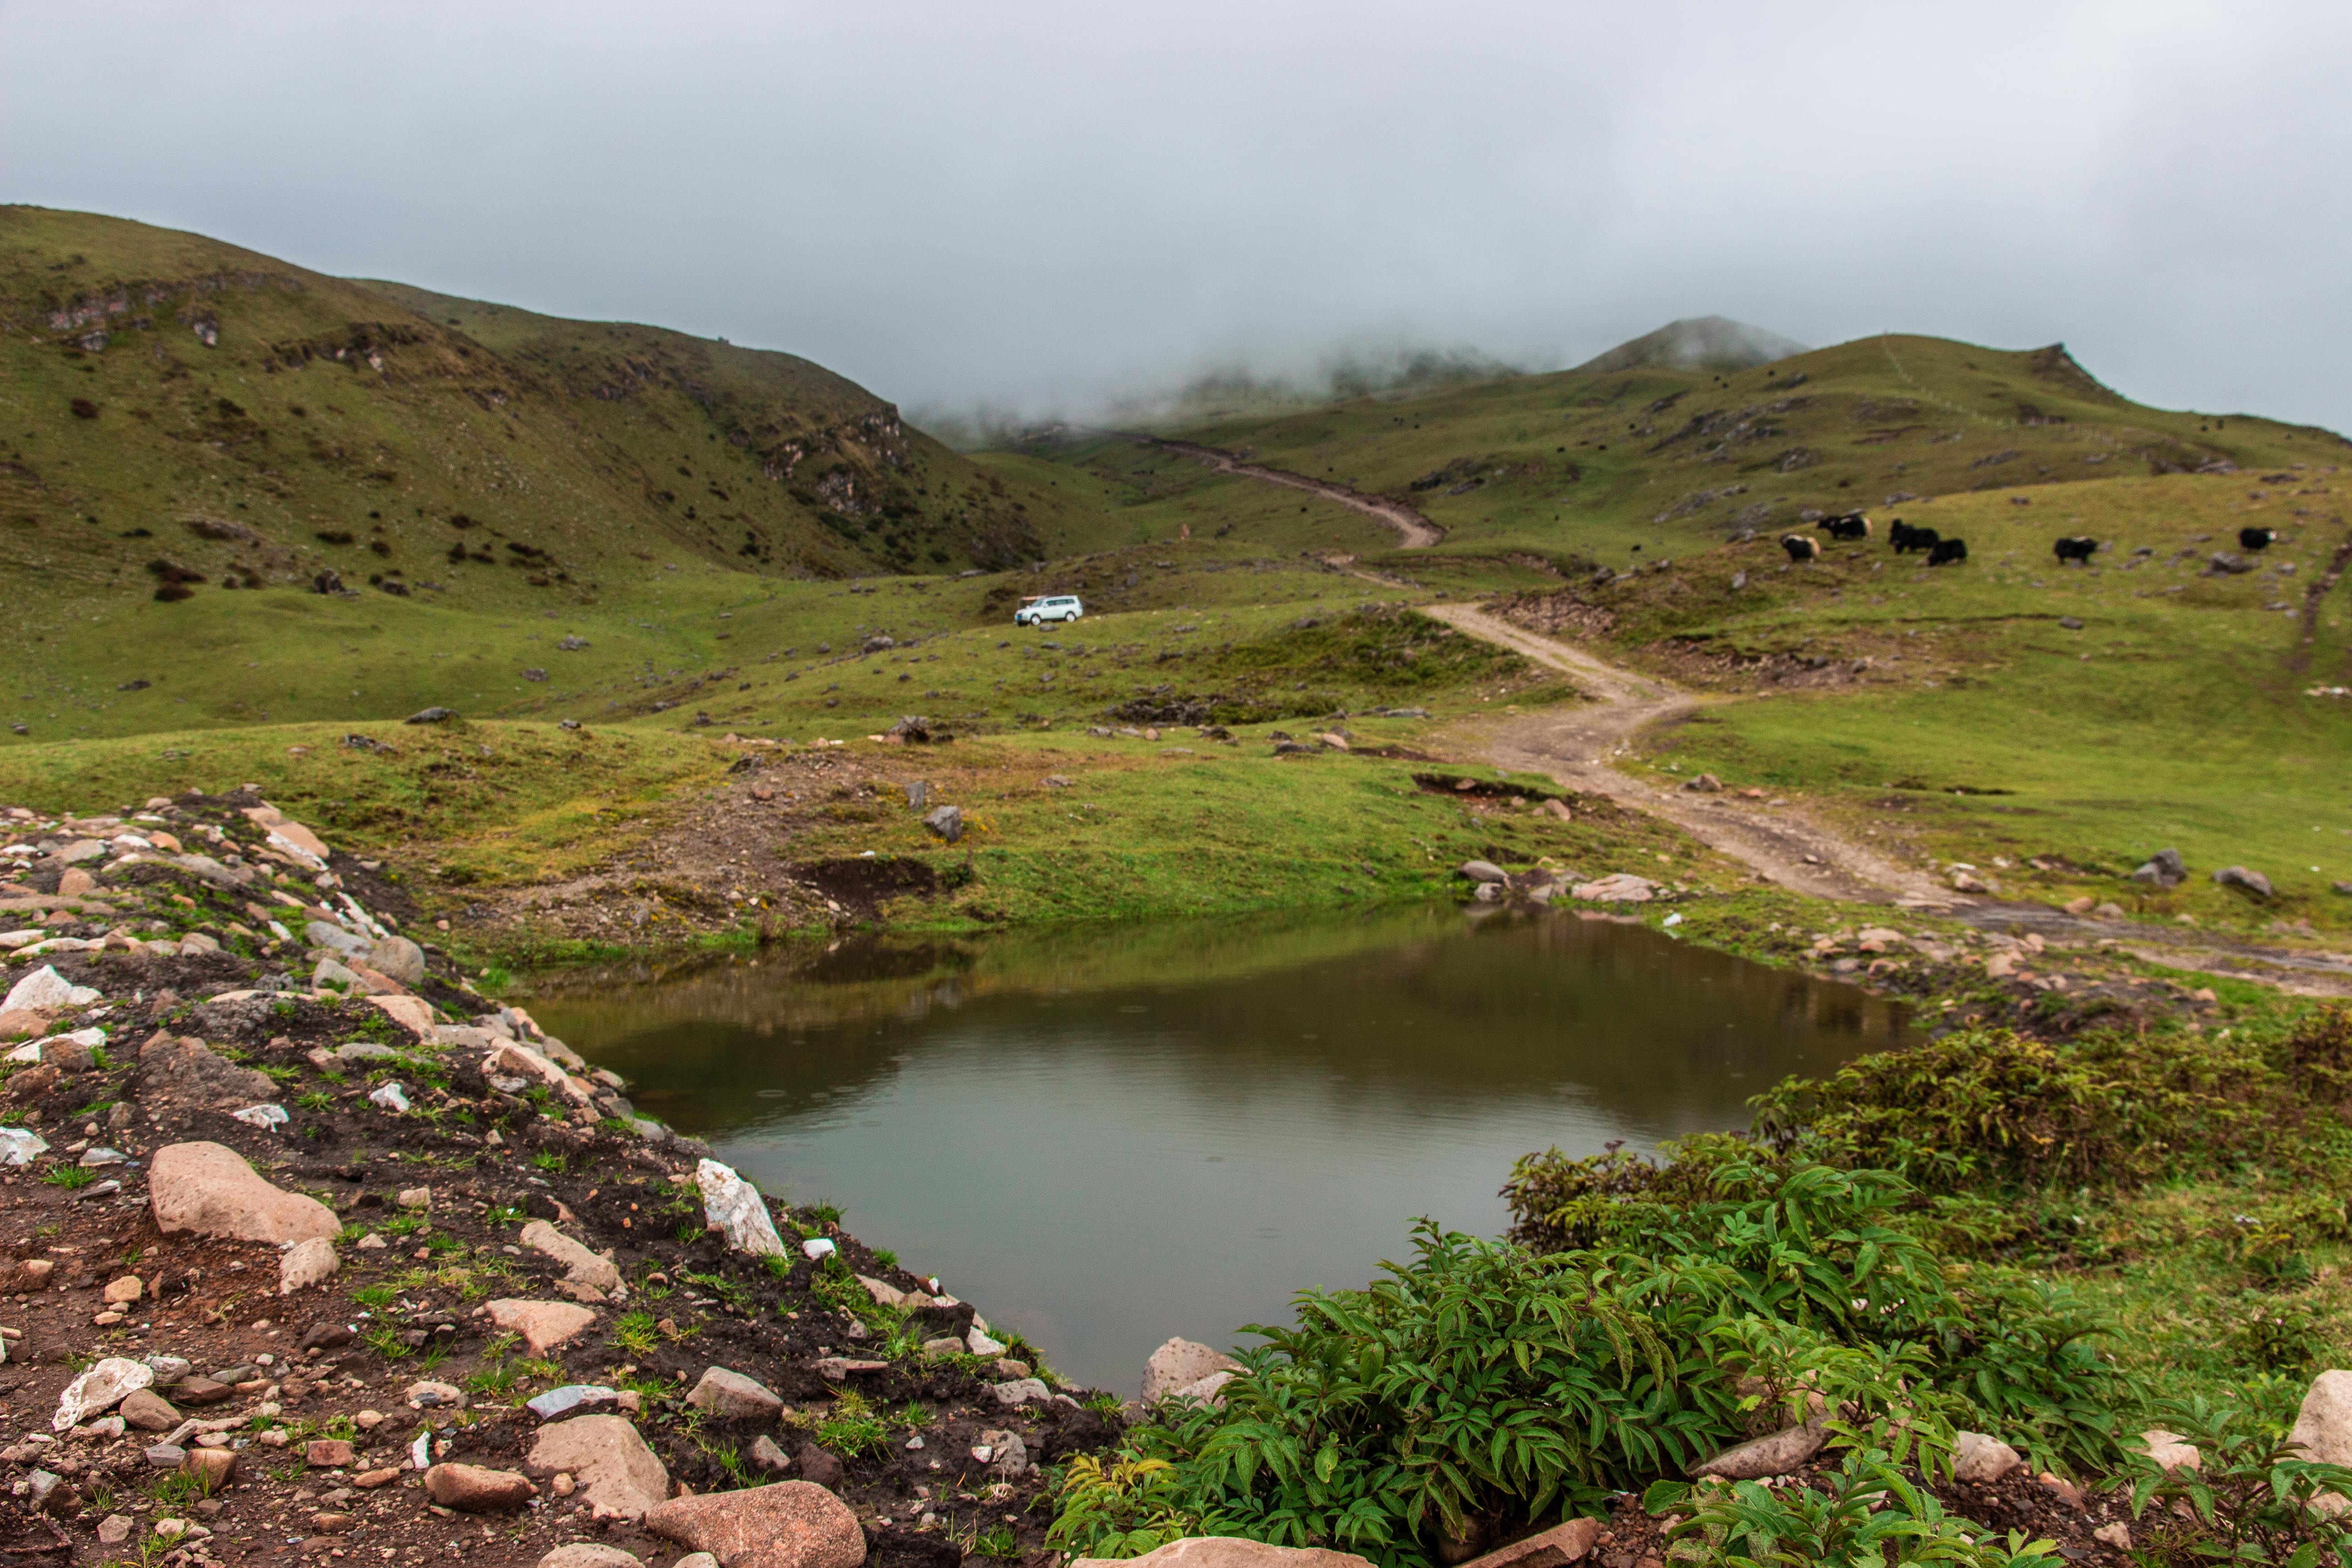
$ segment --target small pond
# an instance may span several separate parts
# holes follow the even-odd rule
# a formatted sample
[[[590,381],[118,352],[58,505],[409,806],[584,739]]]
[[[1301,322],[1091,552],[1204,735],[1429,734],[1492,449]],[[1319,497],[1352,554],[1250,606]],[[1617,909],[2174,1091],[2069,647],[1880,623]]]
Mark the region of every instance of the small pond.
[[[1442,908],[1341,917],[1154,924],[929,944],[857,944],[722,963],[676,974],[617,969],[551,981],[530,1005],[545,1027],[629,1079],[639,1109],[699,1138],[772,1194],[841,1205],[845,1226],[1034,1341],[1066,1375],[1131,1394],[1150,1350],[1172,1334],[1229,1345],[1245,1322],[1286,1321],[1295,1289],[1362,1286],[1385,1258],[1406,1257],[1414,1216],[1486,1235],[1508,1223],[1496,1192],[1517,1155],[1555,1144],[1575,1154],[1747,1124],[1746,1099],[1790,1073],[1816,1074],[1910,1037],[1901,1007],[1859,991],[1706,952],[1640,926],[1565,913],[1476,919]]]

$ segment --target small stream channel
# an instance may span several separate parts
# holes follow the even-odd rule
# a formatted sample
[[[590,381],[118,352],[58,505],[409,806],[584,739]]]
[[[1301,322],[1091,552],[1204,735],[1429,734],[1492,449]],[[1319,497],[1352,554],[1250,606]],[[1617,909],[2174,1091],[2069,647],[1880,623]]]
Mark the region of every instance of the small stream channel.
[[[842,944],[824,953],[745,958],[671,975],[614,969],[551,980],[530,1005],[547,1028],[630,1079],[639,1109],[696,1135],[772,1194],[841,1205],[845,1226],[1031,1338],[1064,1373],[1131,1395],[1149,1352],[1171,1333],[1228,1345],[1249,1321],[1285,1321],[1296,1289],[1361,1286],[1386,1258],[1406,1256],[1413,1216],[1490,1236],[1508,1223],[1496,1192],[1517,1155],[1553,1144],[1582,1155],[1615,1138],[1641,1150],[1680,1133],[1746,1125],[1745,1100],[1790,1073],[1813,1074],[1911,1037],[1900,1006],[1855,990],[1698,949],[1641,927],[1560,913],[1475,920],[1443,908],[1365,915],[1150,924],[928,944]]]

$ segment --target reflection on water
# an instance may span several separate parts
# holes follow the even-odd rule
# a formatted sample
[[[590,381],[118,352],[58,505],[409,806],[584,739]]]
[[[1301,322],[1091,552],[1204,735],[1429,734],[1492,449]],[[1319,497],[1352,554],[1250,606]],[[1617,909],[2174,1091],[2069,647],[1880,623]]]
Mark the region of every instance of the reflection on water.
[[[814,961],[739,961],[679,976],[583,975],[533,1003],[536,1016],[593,1060],[629,1077],[639,1108],[699,1137],[772,1193],[842,1204],[849,1228],[1027,1334],[1067,1374],[1131,1394],[1149,1350],[1173,1333],[1227,1344],[1244,1322],[1283,1320],[1295,1289],[1362,1285],[1382,1258],[1402,1255],[1412,1216],[1490,1234],[1507,1223],[1496,1192],[1516,1156],[1554,1142],[1574,1153],[1746,1124],[1745,1099],[1788,1073],[1815,1073],[1908,1037],[1899,1008],[1859,992],[1695,949],[1642,928],[1565,914],[1473,922],[1448,910],[1339,919],[1189,922],[928,947],[838,948]]]

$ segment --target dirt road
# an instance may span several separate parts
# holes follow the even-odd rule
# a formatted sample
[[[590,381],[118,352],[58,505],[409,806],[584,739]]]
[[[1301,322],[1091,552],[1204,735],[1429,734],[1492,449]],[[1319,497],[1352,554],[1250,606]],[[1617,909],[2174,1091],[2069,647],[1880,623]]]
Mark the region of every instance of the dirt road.
[[[1444,532],[1415,509],[1400,501],[1358,491],[1345,485],[1250,462],[1231,452],[1197,444],[1118,431],[1121,437],[1194,458],[1220,472],[1231,473],[1318,495],[1379,520],[1398,531],[1402,548],[1427,548],[1442,541]]]
[[[1956,908],[1969,899],[1819,824],[1789,802],[1757,802],[1736,795],[1664,788],[1620,771],[1613,763],[1642,728],[1685,715],[1698,706],[1696,699],[1662,681],[1615,667],[1580,649],[1527,631],[1467,605],[1425,605],[1424,613],[1570,678],[1592,702],[1550,709],[1507,722],[1490,742],[1494,759],[1499,765],[1547,773],[1570,787],[1664,817],[1707,846],[1746,864],[1769,880],[1814,896],[1912,907]]]

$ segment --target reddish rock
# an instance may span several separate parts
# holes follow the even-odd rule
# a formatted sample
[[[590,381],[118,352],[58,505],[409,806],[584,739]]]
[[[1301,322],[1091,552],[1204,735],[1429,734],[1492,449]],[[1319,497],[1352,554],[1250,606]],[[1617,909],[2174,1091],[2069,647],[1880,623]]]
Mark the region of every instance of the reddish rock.
[[[217,1143],[196,1142],[167,1145],[155,1152],[150,1173],[150,1204],[159,1228],[167,1235],[188,1231],[215,1237],[282,1245],[315,1238],[331,1240],[340,1234],[341,1224],[326,1205],[306,1195],[284,1192],[258,1175],[239,1154]]]
[[[1364,1557],[1325,1549],[1282,1547],[1240,1538],[1202,1537],[1177,1541],[1118,1564],[1118,1568],[1371,1568]],[[1068,1568],[1107,1568],[1113,1559],[1074,1558]]]
[[[509,1511],[525,1506],[536,1493],[531,1482],[516,1472],[464,1464],[441,1463],[431,1467],[424,1476],[424,1488],[434,1502],[458,1512]]]
[[[861,1568],[867,1552],[863,1533],[855,1513],[832,1492],[803,1481],[784,1481],[751,1489],[676,1499],[651,1510],[645,1521],[647,1530],[696,1552],[709,1552],[729,1568]]]
[[[308,1442],[305,1448],[305,1460],[310,1466],[320,1468],[347,1468],[354,1462],[354,1447],[350,1442],[339,1439],[314,1439]]]
[[[1484,1554],[1465,1564],[1461,1568],[1555,1568],[1580,1561],[1591,1552],[1602,1526],[1598,1519],[1578,1518]]]
[[[594,1517],[638,1520],[663,1502],[669,1489],[669,1475],[630,1422],[617,1415],[590,1415],[556,1423],[540,1430],[529,1453],[530,1465],[571,1475],[591,1506]]]

